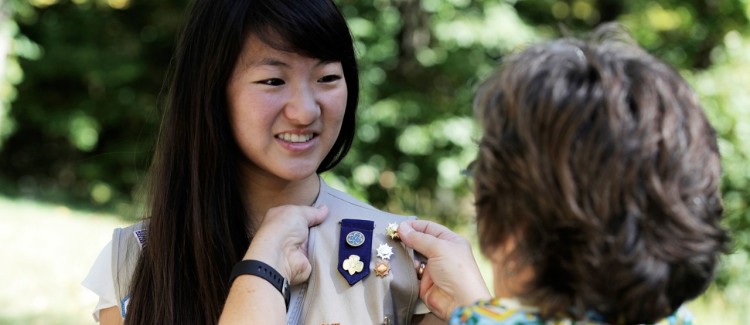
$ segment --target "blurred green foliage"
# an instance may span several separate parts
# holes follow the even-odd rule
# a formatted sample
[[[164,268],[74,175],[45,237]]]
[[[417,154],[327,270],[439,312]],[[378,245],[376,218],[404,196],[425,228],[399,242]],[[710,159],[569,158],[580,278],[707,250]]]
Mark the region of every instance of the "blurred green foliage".
[[[172,1],[130,3],[126,1],[84,1],[20,0],[14,19],[20,27],[22,37],[39,49],[37,57],[20,60],[24,79],[16,88],[17,95],[8,114],[15,128],[3,144],[0,176],[4,185],[3,190],[12,194],[126,209],[133,200],[134,189],[141,183],[150,158],[149,153],[160,115],[157,109],[161,87],[170,58],[176,33],[186,4]]]
[[[358,120],[357,142],[347,159],[325,178],[330,182],[393,212],[414,214],[453,225],[472,221],[472,197],[460,172],[476,153],[477,128],[471,117],[471,97],[477,83],[508,53],[528,43],[567,34],[577,35],[607,21],[621,21],[645,48],[679,68],[700,93],[711,120],[720,134],[725,175],[723,185],[728,226],[732,229],[737,249],[750,253],[750,167],[750,143],[742,140],[750,138],[750,73],[750,0],[651,1],[647,0],[380,0],[368,1],[338,0],[357,42],[362,81],[362,97]],[[76,202],[136,217],[132,211],[145,175],[160,114],[164,78],[187,1],[147,0],[6,0],[0,7],[0,71],[6,76],[0,85],[0,190],[7,195]],[[4,56],[2,44],[10,44]]]

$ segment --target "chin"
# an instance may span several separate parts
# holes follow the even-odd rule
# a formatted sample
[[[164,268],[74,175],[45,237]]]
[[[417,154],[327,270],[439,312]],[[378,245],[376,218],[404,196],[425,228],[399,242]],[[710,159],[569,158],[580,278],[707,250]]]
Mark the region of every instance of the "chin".
[[[303,180],[313,175],[317,175],[317,166],[311,167],[306,166],[304,167],[292,167],[285,170],[277,174],[280,177],[286,180],[291,182]]]

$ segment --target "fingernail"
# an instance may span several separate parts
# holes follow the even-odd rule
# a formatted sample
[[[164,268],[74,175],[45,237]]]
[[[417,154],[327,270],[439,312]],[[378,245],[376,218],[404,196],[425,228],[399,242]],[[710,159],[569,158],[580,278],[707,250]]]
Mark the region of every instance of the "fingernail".
[[[404,222],[402,222],[399,226],[398,231],[401,236],[406,236],[413,231],[413,229],[408,223]]]

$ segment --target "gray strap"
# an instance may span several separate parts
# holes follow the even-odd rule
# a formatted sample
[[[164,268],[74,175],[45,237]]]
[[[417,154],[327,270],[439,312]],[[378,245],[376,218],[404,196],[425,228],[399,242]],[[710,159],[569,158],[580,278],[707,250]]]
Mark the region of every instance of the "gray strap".
[[[146,234],[143,223],[141,222],[125,228],[118,228],[114,230],[112,241],[112,272],[115,294],[120,312],[121,316],[124,318],[126,314],[132,277],[141,251],[142,245],[145,244]]]

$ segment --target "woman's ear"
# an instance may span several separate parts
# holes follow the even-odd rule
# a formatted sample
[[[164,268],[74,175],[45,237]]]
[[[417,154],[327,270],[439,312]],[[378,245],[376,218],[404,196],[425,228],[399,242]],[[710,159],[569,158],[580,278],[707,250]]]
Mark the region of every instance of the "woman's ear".
[[[526,288],[526,284],[533,277],[533,270],[530,265],[526,265],[520,261],[523,257],[518,255],[516,248],[517,242],[514,237],[511,237],[493,247],[484,250],[485,254],[492,264],[493,271],[494,295],[498,298],[510,298],[515,297],[524,292]]]
[[[498,298],[506,297],[507,298],[513,297],[513,294],[508,286],[509,281],[511,280],[508,274],[514,263],[509,260],[510,253],[515,245],[515,241],[510,238],[502,242],[497,244],[492,247],[484,249],[485,254],[492,264],[493,276],[493,284],[494,296]]]

